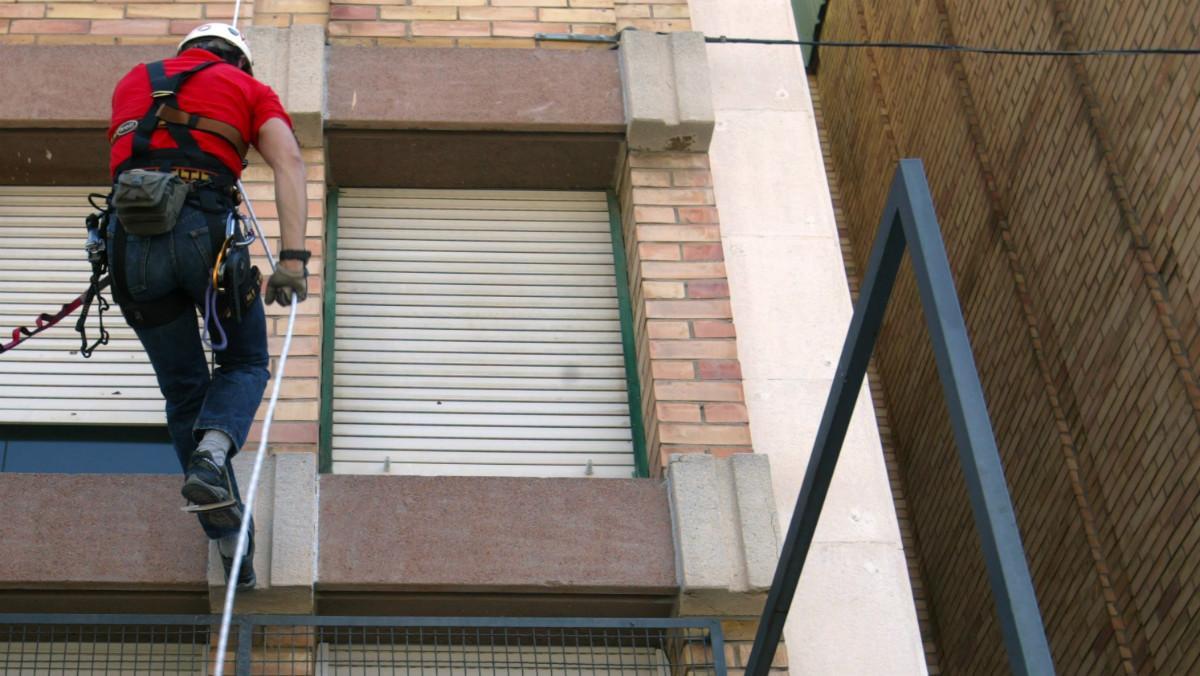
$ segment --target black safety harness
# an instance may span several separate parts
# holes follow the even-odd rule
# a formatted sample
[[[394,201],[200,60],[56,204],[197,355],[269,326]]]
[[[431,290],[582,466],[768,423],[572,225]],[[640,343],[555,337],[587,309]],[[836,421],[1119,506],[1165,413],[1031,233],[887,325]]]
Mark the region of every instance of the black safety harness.
[[[176,173],[190,184],[188,201],[207,213],[228,213],[225,229],[209,228],[215,262],[209,296],[205,301],[206,323],[211,312],[217,331],[221,331],[219,319],[241,319],[241,312],[259,298],[262,279],[257,267],[249,267],[244,256],[240,265],[226,264],[235,250],[247,247],[254,239],[248,235],[235,208],[241,201],[236,178],[218,158],[203,151],[192,134],[196,131],[214,134],[235,149],[245,168],[248,146],[235,126],[213,119],[192,114],[178,108],[177,93],[191,76],[222,61],[208,61],[172,76],[166,76],[164,61],[146,64],[152,92],[150,105],[142,118],[121,123],[109,142],[114,144],[123,136],[133,132],[132,155],[117,168],[117,174],[137,168]],[[113,216],[111,195],[93,194],[88,199],[97,211],[86,218],[88,238],[86,249],[92,269],[88,290],[54,313],[41,313],[32,329],[24,326],[13,329],[9,341],[0,344],[0,355],[51,327],[82,307],[75,329],[81,334],[81,355],[90,357],[95,348],[110,341],[103,323],[103,312],[110,308],[102,292],[108,285],[127,322],[133,327],[152,327],[168,323],[195,306],[191,298],[180,289],[153,301],[134,302],[128,288],[124,263],[127,233],[118,223],[112,239],[110,257],[105,235],[106,225]],[[153,132],[164,126],[176,144],[177,148],[151,149]],[[90,343],[85,330],[91,303],[97,302],[99,338]],[[114,267],[107,264],[114,259],[123,263]],[[105,201],[104,207],[96,203],[98,198]]]
[[[179,108],[177,98],[179,91],[194,74],[224,62],[208,61],[171,76],[165,75],[165,61],[146,64],[152,100],[145,114],[138,121],[130,120],[120,125],[110,141],[114,144],[122,136],[132,133],[132,154],[117,169],[117,173],[137,168],[176,173],[190,184],[189,201],[208,213],[236,213],[233,209],[240,201],[236,178],[218,158],[202,150],[193,134],[197,131],[211,134],[230,144],[245,165],[248,147],[237,128],[221,121],[189,113]],[[133,300],[128,288],[125,269],[127,231],[118,225],[115,229],[112,245],[112,259],[122,263],[112,267],[112,293],[128,323],[135,327],[153,327],[168,323],[195,306],[193,300],[180,289],[158,299],[142,302]],[[240,318],[241,310],[258,297],[259,279],[256,268],[251,271],[252,279],[243,279],[236,267],[230,267],[231,278],[225,278],[220,269],[214,270],[214,289],[222,300],[219,316]],[[242,227],[221,229],[210,228],[212,248],[218,267],[231,246],[251,241],[242,236]],[[164,126],[178,147],[151,149],[151,140],[155,131]],[[253,290],[243,289],[253,279]],[[235,214],[233,224],[240,226],[240,220]],[[243,302],[231,302],[233,296]]]

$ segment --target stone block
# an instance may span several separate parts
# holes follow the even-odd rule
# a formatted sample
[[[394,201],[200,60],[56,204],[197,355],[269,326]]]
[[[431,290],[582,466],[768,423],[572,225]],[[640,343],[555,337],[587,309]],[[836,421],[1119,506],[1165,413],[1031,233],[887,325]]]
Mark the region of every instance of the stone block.
[[[737,454],[729,458],[718,458],[704,454],[674,455],[668,467],[668,483],[676,552],[676,567],[680,589],[679,610],[681,615],[753,616],[759,613],[774,574],[781,542],[768,461],[764,455]]]
[[[295,25],[288,29],[260,26],[246,27],[245,34],[254,55],[255,77],[271,86],[277,93],[292,119],[296,134],[302,146],[317,147],[321,146],[325,103],[326,64],[324,27],[319,25]]]
[[[685,32],[663,35],[626,30],[621,36],[620,61],[629,148],[636,150],[705,152],[710,144],[715,122],[705,45],[702,33]]]

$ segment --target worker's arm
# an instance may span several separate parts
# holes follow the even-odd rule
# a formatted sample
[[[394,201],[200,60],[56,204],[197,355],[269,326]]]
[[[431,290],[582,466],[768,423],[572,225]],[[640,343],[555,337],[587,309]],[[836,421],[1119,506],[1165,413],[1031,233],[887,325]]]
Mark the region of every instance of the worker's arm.
[[[305,250],[305,236],[307,212],[306,181],[306,170],[299,146],[289,126],[281,118],[272,118],[260,127],[257,148],[274,173],[275,194],[281,233],[280,249]],[[272,275],[268,289],[268,303],[273,298],[285,305],[290,303],[289,289],[297,292],[301,301],[306,297],[305,267],[302,262],[295,260],[279,261],[276,273]],[[276,288],[280,289],[281,293],[275,294]]]

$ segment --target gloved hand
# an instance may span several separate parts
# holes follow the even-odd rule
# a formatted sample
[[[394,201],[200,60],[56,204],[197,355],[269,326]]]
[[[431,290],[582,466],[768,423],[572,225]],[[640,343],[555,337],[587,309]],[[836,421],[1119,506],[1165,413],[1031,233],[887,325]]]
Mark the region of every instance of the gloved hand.
[[[291,261],[286,262],[280,261],[275,270],[268,280],[265,298],[267,303],[275,302],[282,306],[290,306],[292,298],[292,293],[295,292],[299,303],[307,298],[307,269],[301,264],[299,272],[294,271],[289,264]]]

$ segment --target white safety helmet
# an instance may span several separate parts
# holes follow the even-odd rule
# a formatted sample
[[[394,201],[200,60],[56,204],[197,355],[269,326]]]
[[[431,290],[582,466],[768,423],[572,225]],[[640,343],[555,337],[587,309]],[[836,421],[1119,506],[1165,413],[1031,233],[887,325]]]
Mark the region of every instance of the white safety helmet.
[[[236,28],[231,25],[222,23],[208,23],[193,29],[179,44],[180,52],[188,42],[203,38],[218,38],[236,47],[246,58],[248,65],[252,65],[253,60],[250,49],[243,36]]]

